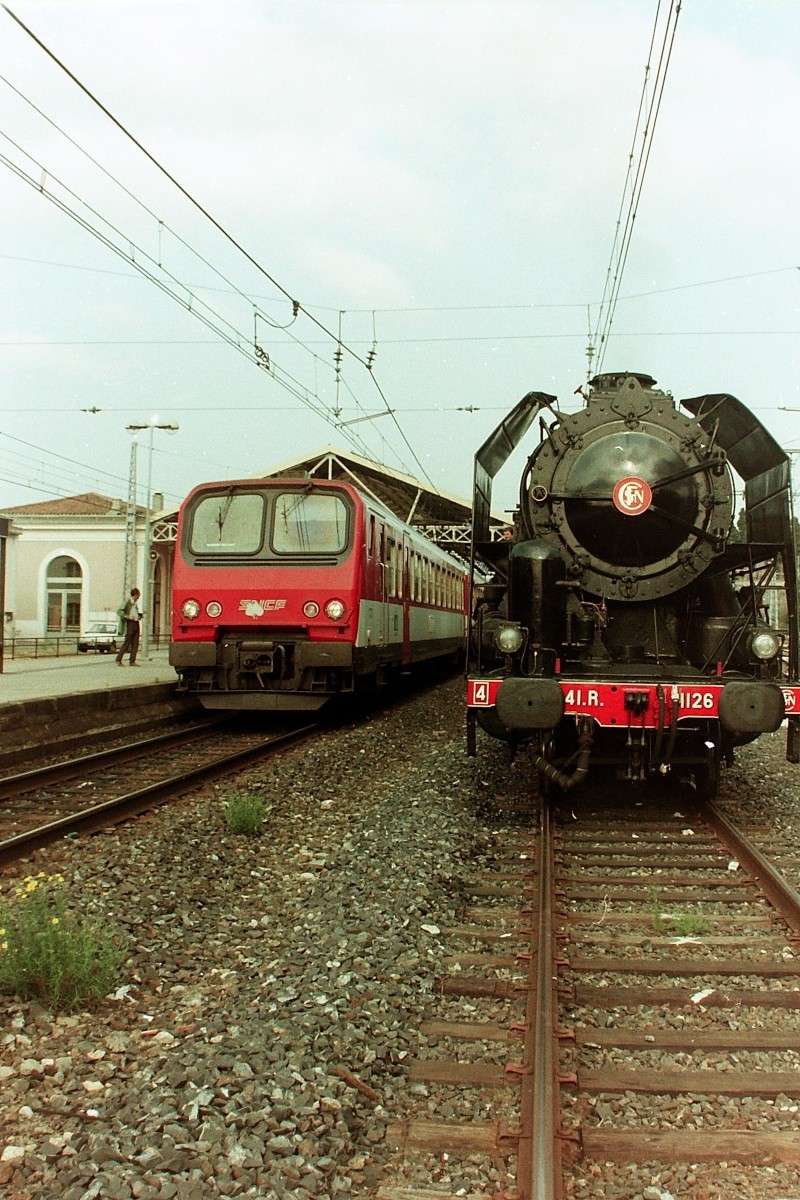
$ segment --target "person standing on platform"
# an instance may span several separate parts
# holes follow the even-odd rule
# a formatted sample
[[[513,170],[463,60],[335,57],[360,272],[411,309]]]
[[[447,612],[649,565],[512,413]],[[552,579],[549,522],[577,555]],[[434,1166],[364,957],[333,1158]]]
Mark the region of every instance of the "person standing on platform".
[[[118,611],[118,615],[124,623],[124,641],[116,656],[116,664],[123,666],[122,659],[125,653],[129,653],[131,666],[137,665],[135,661],[139,644],[141,613],[138,607],[140,592],[135,586],[130,593],[130,597]]]

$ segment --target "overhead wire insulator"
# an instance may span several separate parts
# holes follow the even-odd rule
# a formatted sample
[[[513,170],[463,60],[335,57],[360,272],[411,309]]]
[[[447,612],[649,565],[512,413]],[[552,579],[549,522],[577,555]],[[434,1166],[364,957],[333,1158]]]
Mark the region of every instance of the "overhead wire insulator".
[[[377,352],[376,326],[375,313],[373,309],[372,314],[372,320],[373,338],[371,347],[366,356],[366,365],[368,370],[372,371]]]
[[[587,335],[586,355],[587,363],[587,374],[586,381],[589,382],[592,377],[593,371],[593,360],[596,353],[592,337],[591,306],[587,304],[587,322],[588,326]]]
[[[340,403],[341,369],[343,355],[342,338],[342,325],[343,311],[340,310],[338,316],[338,338],[334,352],[335,376],[335,391],[334,414],[337,420],[341,417],[342,410]]]

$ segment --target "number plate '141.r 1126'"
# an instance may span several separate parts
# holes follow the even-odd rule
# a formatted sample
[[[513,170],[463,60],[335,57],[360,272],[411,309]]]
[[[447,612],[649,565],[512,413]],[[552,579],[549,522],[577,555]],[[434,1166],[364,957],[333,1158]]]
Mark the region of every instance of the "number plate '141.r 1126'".
[[[560,680],[566,714],[592,716],[601,726],[634,725],[655,728],[659,723],[659,708],[663,706],[663,721],[670,724],[676,704],[679,720],[699,717],[714,718],[718,716],[719,700],[724,684],[710,684],[664,683],[660,685],[653,683],[597,682]],[[502,679],[468,679],[467,684],[467,705],[472,708],[489,708],[494,706]],[[786,715],[800,714],[800,685],[782,685]]]

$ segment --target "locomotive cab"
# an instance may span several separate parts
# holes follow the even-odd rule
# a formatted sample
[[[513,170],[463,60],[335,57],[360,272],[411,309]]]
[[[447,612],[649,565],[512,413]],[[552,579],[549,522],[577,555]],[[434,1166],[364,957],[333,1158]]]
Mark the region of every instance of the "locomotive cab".
[[[349,633],[359,614],[354,603],[359,563],[354,551],[358,514],[353,498],[341,488],[289,480],[273,483],[248,482],[203,487],[191,495],[182,512],[178,532],[180,559],[174,581],[173,635],[169,661],[178,669],[183,690],[195,692],[208,708],[238,708],[243,694],[257,698],[251,707],[282,708],[281,700],[291,695],[293,708],[316,710],[333,692],[352,690],[352,656]]]

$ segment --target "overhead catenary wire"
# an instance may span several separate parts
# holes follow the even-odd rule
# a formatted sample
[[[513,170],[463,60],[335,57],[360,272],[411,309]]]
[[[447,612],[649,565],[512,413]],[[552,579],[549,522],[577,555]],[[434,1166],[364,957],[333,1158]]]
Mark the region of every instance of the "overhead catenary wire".
[[[586,340],[586,330],[576,331],[511,334],[452,335],[388,338],[383,340],[383,345],[405,345],[451,343],[489,343],[513,341]],[[132,339],[115,338],[107,339],[80,338],[76,339],[26,339],[0,340],[0,347],[71,346],[142,346],[146,345],[165,346],[219,346],[219,339],[148,338]],[[797,337],[800,331],[791,329],[679,329],[675,330],[633,330],[619,331],[615,336],[622,338],[710,337]],[[353,344],[369,344],[368,340],[353,339]],[[290,346],[290,342],[274,342],[275,345]],[[364,407],[357,401],[358,407]],[[336,410],[330,410],[333,416]],[[311,390],[310,395],[317,395]]]
[[[626,265],[660,110],[666,80],[671,60],[678,20],[683,0],[670,0],[662,37],[655,80],[647,109],[635,174],[628,200],[626,216],[621,239],[616,228],[612,248],[611,261],[615,262],[604,319],[599,313],[598,326],[602,323],[599,340],[595,336],[595,346],[598,353],[597,373],[602,371]],[[661,5],[658,1],[640,107],[644,104],[654,40]],[[631,167],[630,155],[623,194],[623,204]],[[639,121],[638,115],[634,143],[638,135]]]
[[[61,462],[69,466],[52,468],[45,460],[30,460],[28,456],[15,452],[15,456],[22,461],[32,461],[67,477],[60,480],[63,487],[86,486],[82,484],[75,485],[70,482],[70,477],[81,479],[77,472],[71,471],[70,467],[77,467],[84,471],[90,472],[90,477],[96,480],[101,488],[122,483],[127,489],[128,477],[114,472],[107,471],[94,465],[70,457],[4,431],[0,431],[0,437]],[[7,455],[12,451],[0,448],[0,454]],[[139,490],[143,490],[144,485],[141,483]],[[3,469],[14,469],[7,466]]]
[[[322,311],[342,312],[346,315],[369,314],[400,314],[497,311],[521,311],[557,309],[586,309],[587,304],[596,308],[600,302],[595,300],[581,300],[550,303],[531,302],[527,303],[485,303],[466,305],[441,305],[341,308],[313,303],[307,306]],[[620,295],[617,302],[640,299],[682,291],[754,279],[761,277],[800,271],[800,266],[791,265],[735,274]],[[27,256],[0,253],[0,260],[12,261],[69,270],[75,270],[137,280],[141,279],[137,273]],[[228,289],[192,282],[185,285],[192,290],[227,293]],[[230,290],[231,294],[243,294],[247,298],[269,301],[270,298],[256,293],[243,293],[235,287]],[[349,339],[350,344],[367,344],[366,339]],[[275,303],[286,304],[285,300],[274,300]],[[310,344],[328,344],[325,342],[307,343]],[[316,361],[323,361],[319,355]]]
[[[309,310],[305,308],[210,212],[143,144],[67,66],[6,4],[2,6],[15,22],[100,110],[145,156],[218,231],[252,266],[326,334],[336,342],[335,334]],[[401,437],[415,462],[431,486],[436,487],[401,426],[395,413],[391,412],[392,419]],[[370,370],[365,359],[346,344],[342,344],[342,349],[366,368],[388,412],[391,407],[374,373]]]
[[[69,493],[58,491],[16,479],[0,476],[0,482],[8,483],[12,485],[61,499],[73,498]],[[86,499],[85,502],[88,507],[97,509],[99,513],[107,514],[109,511],[107,507]],[[7,512],[12,510],[15,506],[8,505],[0,511]]]
[[[271,362],[270,356],[259,343],[258,318],[272,329],[287,332],[298,317],[299,305],[293,300],[291,319],[285,323],[275,322],[255,304],[251,296],[235,284],[204,255],[173,229],[148,205],[121,181],[59,124],[5,76],[0,75],[0,79],[18,96],[83,155],[157,223],[158,235],[158,256],[154,258],[137,245],[137,250],[167,275],[189,291],[194,286],[185,284],[164,266],[162,251],[162,234],[165,229],[181,244],[221,279],[230,285],[231,292],[246,301],[253,311],[253,347],[258,366],[281,373],[283,369]],[[309,348],[307,343],[289,331],[289,338],[306,351],[316,363],[325,363],[324,359]],[[20,152],[25,154],[45,173],[44,165],[6,135],[4,135]],[[210,310],[234,332],[235,327],[208,305],[201,301]],[[337,408],[340,377],[340,371],[337,363],[336,376]],[[361,448],[368,454],[368,450],[362,439],[356,435]],[[87,206],[101,221],[106,219],[95,209]],[[69,188],[65,189],[77,200],[87,205]],[[374,353],[367,356],[367,365],[370,370]],[[121,232],[110,223],[106,222],[121,237]],[[400,457],[396,456],[404,469],[409,470]],[[60,186],[67,188],[62,180],[58,180]],[[350,387],[350,394],[359,403]],[[341,361],[341,346],[337,351]]]
[[[598,308],[596,323],[591,341],[595,353],[597,349],[599,332],[605,304],[611,282],[613,266],[619,238],[623,212],[633,167],[634,157],[641,119],[646,99],[653,50],[662,0],[658,0],[649,44],[647,61],[645,65],[643,82],[639,100],[623,186],[614,231],[613,239],[600,302]]]
[[[195,305],[196,297],[178,278],[164,268],[160,268],[167,278],[187,294],[183,296],[142,261],[134,258],[134,252],[138,252],[144,260],[155,263],[151,255],[94,209],[32,155],[1,130],[1,135],[43,171],[89,212],[96,216],[133,250],[126,250],[49,188],[42,177],[38,180],[6,155],[0,153],[0,162],[118,256],[128,262],[148,280],[254,365],[261,365],[245,334],[204,301],[199,301],[199,305],[207,311],[201,312]],[[334,418],[320,397],[273,360],[270,365],[269,376],[281,387],[303,403],[329,424],[334,424]],[[353,446],[365,454],[369,452],[362,439],[356,436],[344,434]]]
[[[228,289],[210,289],[191,284],[184,285],[193,290],[224,290],[230,294],[237,295],[253,307],[256,317],[260,316],[265,323],[275,328],[287,330],[297,317],[298,311],[297,304],[293,303],[291,320],[285,325],[275,324],[266,313],[262,312],[255,302],[257,298],[242,289],[191,243],[169,225],[144,201],[111,172],[75,138],[10,80],[0,73],[0,80],[85,157],[107,178],[157,223],[159,249],[156,261],[159,268],[164,269],[162,250],[162,236],[166,230],[173,238],[219,278],[228,285]],[[318,361],[324,361],[310,349],[302,339],[290,333],[292,339]]]
[[[58,176],[8,134],[0,129],[0,135],[40,169],[42,176],[38,183],[11,160],[0,154],[0,160],[13,171],[22,177],[44,195],[126,261],[131,263],[139,273],[165,291],[196,317],[233,345],[230,335],[246,344],[248,340],[246,335],[209,304],[195,295],[191,288],[169,270],[144,248],[80,196]],[[45,186],[45,181],[49,176],[74,200],[105,225],[129,247],[127,251],[115,244],[83,218],[77,215]],[[141,262],[135,258],[136,253],[151,264],[185,292],[188,298],[177,295],[150,271],[145,270]],[[284,376],[300,389],[307,387],[274,362],[273,377],[282,385]],[[196,302],[227,330],[227,334],[196,311]],[[314,393],[318,414],[329,420],[326,407],[319,396]],[[253,359],[259,367],[263,365],[254,346]],[[319,359],[318,355],[308,350],[314,359]],[[314,406],[309,393],[309,408]],[[300,341],[290,333],[291,341]],[[246,293],[240,293],[249,301]]]
[[[9,80],[4,76],[0,76],[1,80],[38,114],[63,136],[158,224],[159,250],[156,258],[142,247],[134,243],[96,209],[91,206],[6,133],[2,135],[19,151],[37,165],[42,172],[43,179],[49,174],[73,197],[119,236],[124,238],[143,256],[189,293],[193,292],[194,285],[184,283],[165,267],[161,250],[161,236],[165,228],[187,249],[222,280],[230,285],[231,292],[241,297],[252,307],[254,315],[254,355],[260,367],[270,366],[270,358],[259,345],[257,327],[259,317],[272,328],[288,331],[298,314],[298,304],[293,302],[291,320],[284,324],[276,323],[256,305],[250,295],[235,284],[204,255],[160,218],[156,212],[114,175],[74,138]],[[324,363],[324,359],[313,351],[302,339],[289,331],[289,338],[309,354],[316,364]],[[243,336],[236,328],[206,302],[193,297],[238,336]],[[287,376],[300,388],[306,387],[273,362],[274,372]],[[132,253],[123,257],[132,262],[141,276],[140,264],[136,263]],[[359,448],[370,453],[362,438],[356,437]]]
[[[110,406],[101,408],[94,406],[90,409],[78,407],[0,407],[0,414],[67,414],[76,415],[80,413],[106,414],[142,413],[142,405],[133,407]],[[469,415],[480,412],[508,412],[508,405],[480,405],[440,406],[427,405],[423,406],[404,406],[396,410],[403,414],[438,414],[463,413]],[[164,414],[195,412],[206,412],[217,413],[220,409],[216,406],[169,405],[159,406],[159,411]],[[264,412],[263,405],[227,405],[225,412]],[[779,405],[753,405],[747,405],[753,411],[773,411],[800,412],[800,410]],[[301,405],[288,406],[274,406],[269,409],[269,413],[298,412],[303,410]],[[360,407],[351,409],[342,407],[342,413],[363,411]],[[160,448],[154,446],[154,452],[159,452]],[[567,397],[563,404],[568,403],[571,397]]]

